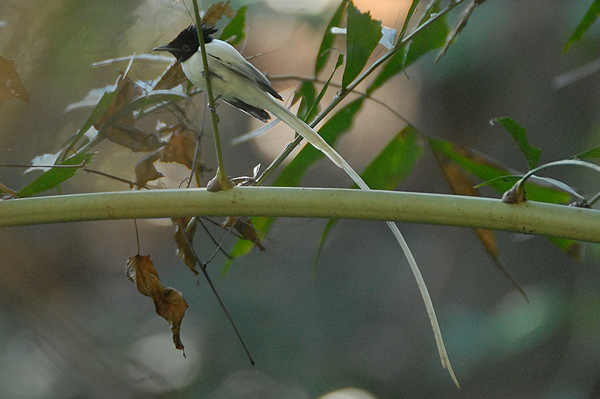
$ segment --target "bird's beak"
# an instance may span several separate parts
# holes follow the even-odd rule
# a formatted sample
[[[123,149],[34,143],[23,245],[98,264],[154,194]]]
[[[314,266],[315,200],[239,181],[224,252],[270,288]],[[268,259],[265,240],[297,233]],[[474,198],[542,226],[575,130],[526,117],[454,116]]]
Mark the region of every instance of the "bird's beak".
[[[177,51],[177,50],[169,46],[169,44],[165,44],[157,47],[152,50],[155,51],[166,51],[170,52]]]

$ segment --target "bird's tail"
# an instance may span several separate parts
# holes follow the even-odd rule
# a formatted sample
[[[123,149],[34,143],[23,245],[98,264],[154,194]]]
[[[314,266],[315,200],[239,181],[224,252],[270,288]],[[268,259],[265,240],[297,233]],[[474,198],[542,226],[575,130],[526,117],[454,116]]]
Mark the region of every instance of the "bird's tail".
[[[346,161],[343,157],[324,140],[321,136],[305,123],[281,104],[273,98],[267,109],[276,116],[306,139],[309,143],[322,152],[336,165],[344,170],[349,177],[363,190],[371,190],[360,176]]]
[[[271,97],[272,100],[266,109],[274,114],[295,130],[315,147],[324,153],[333,162],[339,167],[343,169],[352,180],[363,190],[370,190],[370,188],[355,170],[317,133],[296,116]],[[395,223],[390,221],[385,222],[391,230],[402,249],[407,259],[413,273],[417,281],[420,291],[426,306],[442,362],[443,367],[447,368],[456,385],[459,386],[458,382],[454,373],[447,354],[433,305],[427,288],[415,259],[407,243]]]

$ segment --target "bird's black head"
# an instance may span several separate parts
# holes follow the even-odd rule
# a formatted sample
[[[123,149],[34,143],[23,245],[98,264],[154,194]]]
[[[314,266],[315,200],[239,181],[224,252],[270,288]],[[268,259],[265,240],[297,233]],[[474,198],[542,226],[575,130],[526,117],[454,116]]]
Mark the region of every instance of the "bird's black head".
[[[153,51],[167,51],[176,57],[179,62],[184,62],[194,54],[198,50],[199,44],[198,34],[196,25],[192,24],[187,27],[187,28],[180,32],[178,36],[168,44],[154,48]],[[205,43],[210,43],[213,39],[210,35],[216,32],[218,30],[213,26],[202,24],[202,31]]]

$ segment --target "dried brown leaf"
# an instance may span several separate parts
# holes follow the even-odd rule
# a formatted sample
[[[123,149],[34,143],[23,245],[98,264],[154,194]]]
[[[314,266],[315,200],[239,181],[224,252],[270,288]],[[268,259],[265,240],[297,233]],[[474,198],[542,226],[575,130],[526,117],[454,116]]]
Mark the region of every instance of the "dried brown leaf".
[[[13,190],[1,183],[0,184],[0,193],[4,193],[14,197],[15,195],[16,197],[16,191]]]
[[[163,74],[160,79],[155,86],[153,90],[168,90],[176,87],[181,84],[187,82],[187,78],[184,73],[179,62],[176,62],[169,67]]]
[[[184,263],[189,267],[191,271],[198,275],[199,273],[196,267],[197,264],[196,257],[193,250],[190,246],[196,231],[197,219],[188,217],[189,218],[172,218],[172,221],[176,227],[175,238],[177,246],[177,256],[181,258]]]
[[[28,94],[16,69],[14,65],[14,61],[0,57],[0,108],[5,101],[11,98],[18,98],[27,101],[28,99]]]
[[[150,296],[154,303],[156,312],[168,322],[172,331],[173,341],[177,349],[182,350],[185,357],[184,346],[180,338],[180,327],[188,305],[180,292],[170,287],[164,287],[160,281],[156,270],[149,256],[137,255],[128,259],[127,266],[127,275],[129,279],[136,283],[139,292],[146,296]]]
[[[111,104],[103,115],[94,125],[94,126],[98,131],[106,121],[121,109],[121,108],[140,96],[143,95],[143,89],[128,78],[121,74],[117,80],[116,88],[115,90],[116,94]],[[134,125],[133,111],[119,120],[119,124],[126,125]]]
[[[163,288],[158,277],[158,274],[149,256],[137,255],[128,259],[127,266],[127,277],[136,284],[138,290],[142,295],[154,297],[162,293]]]
[[[117,144],[121,145],[130,149],[134,152],[144,152],[153,151],[165,145],[155,134],[146,132],[136,126],[130,125],[123,125],[119,124],[105,128],[104,136],[109,140]]]
[[[184,127],[180,127],[178,130],[173,132],[162,151],[162,155],[160,161],[167,163],[173,162],[181,164],[191,170],[194,158],[196,146],[196,139],[194,134],[188,129]],[[195,166],[195,172],[200,175],[206,170],[204,163],[203,165],[197,158]],[[201,152],[199,148],[197,157],[199,157]]]
[[[156,161],[160,158],[161,154],[161,150],[157,150],[141,158],[136,164],[135,168],[136,180],[139,186],[144,186],[148,181],[152,181],[157,179],[163,177],[164,175],[156,170],[154,163]]]
[[[262,244],[259,234],[258,230],[254,226],[250,217],[228,217],[225,222],[220,225],[225,228],[233,226],[240,234],[242,238],[253,242],[261,251],[265,251],[266,249]]]
[[[202,22],[208,25],[213,25],[224,16],[231,18],[235,18],[235,12],[229,0],[225,2],[221,1],[213,4],[211,6],[202,18]]]
[[[180,337],[180,328],[186,310],[188,306],[181,292],[170,287],[165,287],[163,293],[164,302],[161,302],[161,306],[160,313],[157,306],[157,313],[167,320],[171,328],[173,340],[176,348],[183,351],[184,358],[185,356],[184,346]]]

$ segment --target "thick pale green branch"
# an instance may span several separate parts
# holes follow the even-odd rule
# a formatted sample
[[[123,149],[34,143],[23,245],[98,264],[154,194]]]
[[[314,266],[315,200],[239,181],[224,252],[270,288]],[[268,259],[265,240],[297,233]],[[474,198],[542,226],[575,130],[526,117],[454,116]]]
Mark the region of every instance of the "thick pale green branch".
[[[195,216],[262,216],[363,219],[410,222],[502,230],[528,234],[546,235],[600,243],[600,211],[588,209],[534,202],[527,202],[513,205],[505,204],[501,200],[463,196],[382,191],[369,191],[337,189],[258,187],[237,187],[231,190],[218,192],[208,192],[204,189],[159,190],[65,195],[0,201],[0,227],[80,221]]]

